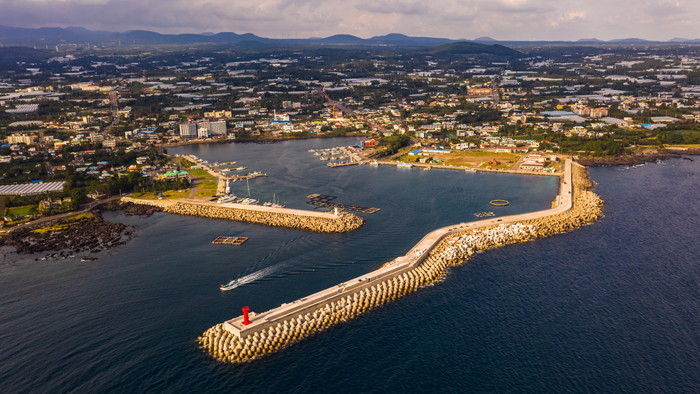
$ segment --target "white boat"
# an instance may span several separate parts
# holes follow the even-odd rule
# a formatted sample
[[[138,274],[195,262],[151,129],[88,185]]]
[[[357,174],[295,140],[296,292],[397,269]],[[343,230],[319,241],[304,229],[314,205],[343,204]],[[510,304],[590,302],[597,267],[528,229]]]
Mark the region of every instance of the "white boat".
[[[413,164],[409,163],[399,162],[401,163],[397,163],[397,167],[400,168],[412,168],[413,166]]]
[[[234,195],[229,195],[227,196],[223,196],[216,200],[218,201],[215,202],[220,203],[231,203],[236,201],[237,199],[238,198]]]
[[[220,290],[222,291],[226,291],[231,290],[239,286],[240,284],[241,283],[237,280],[233,280],[229,282],[230,283],[220,285]]]

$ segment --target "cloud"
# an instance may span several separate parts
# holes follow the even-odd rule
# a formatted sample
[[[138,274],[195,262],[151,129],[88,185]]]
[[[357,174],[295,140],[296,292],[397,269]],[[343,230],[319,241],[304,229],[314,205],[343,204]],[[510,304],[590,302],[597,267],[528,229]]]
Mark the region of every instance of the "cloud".
[[[693,23],[700,15],[700,3],[695,0],[591,0],[580,2],[550,0],[236,0],[0,0],[0,24],[14,26],[82,26],[93,29],[120,31],[136,29],[154,30],[167,33],[217,31],[251,32],[266,37],[295,37],[326,36],[339,33],[346,33],[367,37],[395,32],[405,34],[457,38],[470,38],[487,35],[500,39],[575,39],[594,36],[603,39],[637,36],[652,39],[666,39],[676,36],[700,37],[700,25]]]

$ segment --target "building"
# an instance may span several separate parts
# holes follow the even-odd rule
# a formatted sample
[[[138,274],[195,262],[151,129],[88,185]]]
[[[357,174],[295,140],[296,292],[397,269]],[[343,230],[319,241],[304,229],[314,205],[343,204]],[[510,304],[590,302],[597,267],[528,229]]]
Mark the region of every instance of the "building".
[[[472,86],[468,87],[468,95],[471,96],[489,96],[493,95],[493,91],[491,88],[485,87],[470,87]]]
[[[604,108],[592,108],[590,111],[590,117],[593,118],[597,119],[601,118],[609,116],[608,115],[608,109]]]
[[[7,140],[8,144],[23,144],[30,145],[34,144],[36,138],[34,135],[20,134],[13,134],[9,136],[8,135]]]
[[[179,134],[181,138],[186,139],[193,138],[197,138],[198,136],[198,130],[197,124],[193,123],[184,123],[179,125]]]
[[[213,122],[201,122],[197,124],[197,133],[199,138],[203,138],[219,136],[224,136],[227,134],[226,121],[215,121]]]
[[[204,113],[204,117],[209,118],[226,118],[228,119],[232,117],[232,111],[223,110],[221,111],[216,111],[206,112]]]

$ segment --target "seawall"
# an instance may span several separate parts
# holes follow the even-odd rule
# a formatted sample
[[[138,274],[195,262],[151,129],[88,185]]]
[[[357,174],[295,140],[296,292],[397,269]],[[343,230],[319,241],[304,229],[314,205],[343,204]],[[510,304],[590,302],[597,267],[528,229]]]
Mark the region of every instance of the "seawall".
[[[121,201],[145,205],[157,206],[169,213],[230,220],[262,224],[272,226],[293,228],[317,232],[336,233],[353,231],[364,225],[364,219],[359,216],[350,213],[342,212],[337,215],[331,213],[283,208],[231,203],[195,202],[187,200],[151,200],[123,197]]]
[[[241,363],[257,359],[284,348],[340,322],[349,320],[371,309],[375,308],[441,279],[449,267],[463,263],[477,252],[512,243],[525,242],[567,231],[595,221],[602,215],[602,202],[598,196],[589,190],[592,185],[585,168],[567,161],[560,185],[560,189],[551,209],[523,214],[458,224],[438,229],[428,234],[405,255],[387,263],[375,271],[265,312],[251,315],[251,323],[243,325],[243,317],[238,317],[212,327],[199,337],[198,341],[203,349],[219,360],[234,363]]]

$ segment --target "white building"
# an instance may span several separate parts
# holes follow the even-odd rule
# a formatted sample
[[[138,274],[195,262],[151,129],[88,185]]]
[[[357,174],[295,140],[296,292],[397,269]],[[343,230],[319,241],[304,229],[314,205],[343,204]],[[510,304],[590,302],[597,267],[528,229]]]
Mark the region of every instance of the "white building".
[[[184,123],[179,125],[179,133],[181,138],[197,138],[198,136],[198,129],[197,124],[191,123]]]
[[[8,144],[22,144],[31,145],[33,144],[35,140],[35,136],[33,135],[21,134],[13,134],[9,136],[8,135],[7,140]]]
[[[217,136],[224,136],[227,134],[226,125],[226,121],[216,121],[214,122],[201,122],[197,124],[197,133],[199,138],[205,138]]]

